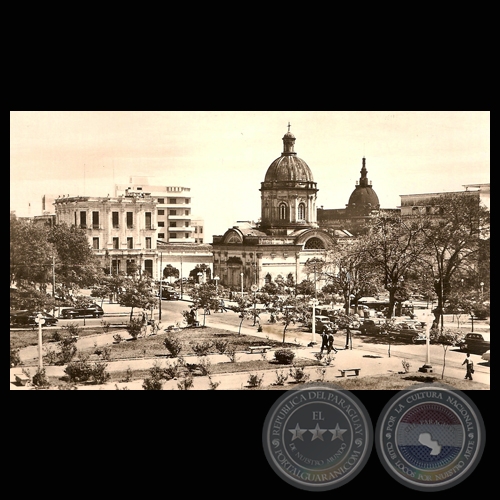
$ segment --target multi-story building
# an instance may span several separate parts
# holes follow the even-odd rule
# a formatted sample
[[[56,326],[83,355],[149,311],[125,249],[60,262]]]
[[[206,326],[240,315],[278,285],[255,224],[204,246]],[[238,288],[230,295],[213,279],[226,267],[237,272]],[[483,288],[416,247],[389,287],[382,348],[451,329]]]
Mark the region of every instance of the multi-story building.
[[[54,202],[57,224],[64,223],[75,226],[86,231],[89,242],[95,253],[101,259],[103,268],[109,268],[110,272],[117,273],[122,271],[128,274],[137,270],[155,276],[156,260],[157,203],[153,197],[134,193],[129,193],[115,198],[83,196],[57,198]]]
[[[197,216],[192,216],[191,223],[191,224],[194,229],[194,233],[195,243],[199,244],[203,244],[204,242],[204,221],[201,217]]]
[[[180,244],[197,243],[195,235],[195,228],[192,223],[191,206],[191,197],[190,188],[184,187],[170,186],[150,185],[147,177],[130,177],[130,182],[125,185],[115,185],[115,196],[132,194],[152,197],[155,201],[157,205],[156,212],[158,227],[157,238],[166,243]]]

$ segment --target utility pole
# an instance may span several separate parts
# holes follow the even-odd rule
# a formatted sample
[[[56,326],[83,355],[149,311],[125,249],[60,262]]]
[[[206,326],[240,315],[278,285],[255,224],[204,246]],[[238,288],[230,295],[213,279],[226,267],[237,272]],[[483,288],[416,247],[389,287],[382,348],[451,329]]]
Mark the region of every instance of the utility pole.
[[[52,297],[54,300],[52,312],[52,313],[55,317],[55,257],[53,254],[52,259]]]

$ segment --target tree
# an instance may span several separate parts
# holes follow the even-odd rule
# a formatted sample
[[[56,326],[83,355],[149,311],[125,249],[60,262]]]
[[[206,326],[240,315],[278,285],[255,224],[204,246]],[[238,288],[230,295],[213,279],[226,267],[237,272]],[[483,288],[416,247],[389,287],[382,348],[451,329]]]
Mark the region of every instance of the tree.
[[[193,307],[197,310],[201,308],[203,311],[203,327],[205,327],[206,317],[206,311],[210,309],[217,309],[219,302],[217,297],[216,288],[213,284],[207,283],[202,283],[202,284],[194,286],[191,293],[191,297],[193,301]]]
[[[189,277],[191,278],[197,283],[199,282],[198,277],[198,273],[200,272],[208,279],[210,279],[211,273],[210,266],[206,264],[197,264],[194,269],[190,270]]]
[[[46,283],[50,281],[52,271],[51,267],[54,250],[48,239],[48,228],[25,220],[11,217],[10,222],[10,282],[19,285],[23,284],[26,285],[31,284],[41,290],[45,290]]]
[[[178,278],[179,278],[180,273],[178,269],[174,267],[170,264],[168,264],[164,267],[163,272],[163,277],[167,279],[171,277]]]
[[[131,307],[130,316],[130,321],[132,321],[133,312],[134,308],[141,308],[144,310],[152,309],[156,303],[156,298],[153,291],[152,280],[147,276],[142,277],[132,277],[123,280],[122,292],[120,294],[118,298],[119,304],[126,307]]]
[[[70,290],[74,292],[83,287],[92,286],[96,281],[98,276],[102,274],[98,261],[93,251],[88,242],[85,230],[72,226],[70,227],[64,223],[55,226],[50,229],[48,237],[48,241],[53,245],[56,255],[55,268],[55,282],[61,284],[63,289]]]
[[[253,304],[253,303],[245,297],[238,296],[236,299],[237,305],[232,309],[237,313],[240,320],[238,332],[239,336],[241,333],[241,327],[244,319],[252,318],[253,313],[248,310]]]
[[[455,276],[462,274],[471,275],[477,287],[478,283],[478,261],[480,257],[485,255],[485,240],[489,239],[490,229],[490,212],[486,207],[480,204],[476,196],[463,193],[451,193],[432,198],[428,203],[431,213],[415,217],[416,222],[420,225],[422,238],[428,250],[424,258],[427,265],[434,278],[434,288],[438,301],[435,311],[435,326],[441,321],[441,329],[443,329],[443,318],[444,306],[452,290],[452,283]]]
[[[24,309],[32,311],[47,311],[53,309],[55,306],[55,299],[46,293],[37,289],[34,285],[26,284],[21,284],[14,294],[11,291],[11,300],[10,305],[11,309]]]
[[[405,282],[405,278],[415,264],[420,260],[427,247],[421,237],[421,225],[418,220],[403,220],[400,215],[382,214],[373,219],[367,235],[361,239],[362,255],[366,267],[373,270],[384,287],[389,293],[389,305],[387,313],[388,319],[392,316],[396,302],[400,303],[408,297]]]
[[[443,348],[443,360],[442,379],[444,378],[444,374],[446,363],[446,355],[449,347],[456,345],[460,338],[460,335],[448,329],[444,329],[432,328],[429,333],[429,339],[434,343],[441,345]]]

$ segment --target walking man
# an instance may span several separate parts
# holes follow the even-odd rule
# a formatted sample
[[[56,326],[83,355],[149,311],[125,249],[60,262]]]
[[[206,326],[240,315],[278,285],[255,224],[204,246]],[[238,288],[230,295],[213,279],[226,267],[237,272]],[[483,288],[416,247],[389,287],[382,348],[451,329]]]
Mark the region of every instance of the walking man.
[[[327,335],[325,331],[323,331],[321,332],[322,342],[320,350],[320,354],[323,354],[323,350],[325,349],[328,350],[328,340]]]
[[[332,329],[330,328],[328,331],[327,335],[328,339],[328,345],[327,352],[329,355],[332,349],[336,352],[334,353],[337,354],[337,349],[333,346],[334,338]]]
[[[470,379],[471,381],[473,380],[472,375],[474,372],[473,362],[470,358],[470,353],[467,353],[467,356],[461,365],[466,364],[466,372],[465,379]]]

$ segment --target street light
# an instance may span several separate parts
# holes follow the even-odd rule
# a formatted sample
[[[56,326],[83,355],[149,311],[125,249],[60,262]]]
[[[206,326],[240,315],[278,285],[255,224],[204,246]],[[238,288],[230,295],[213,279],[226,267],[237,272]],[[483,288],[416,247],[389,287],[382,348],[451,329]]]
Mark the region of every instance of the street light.
[[[37,317],[35,319],[36,323],[38,323],[38,343],[39,365],[39,371],[41,372],[43,368],[42,353],[42,326],[45,322],[45,318],[44,320],[42,313],[38,313]]]
[[[484,282],[482,282],[480,283],[481,293],[481,301],[483,301],[483,292]]]
[[[216,287],[216,293],[218,296],[218,282],[220,278],[220,277],[216,275],[217,276],[214,276],[213,280],[215,281]]]
[[[244,273],[242,272],[240,273],[241,281],[241,296],[243,300],[244,291],[243,288],[243,281]]]
[[[315,339],[316,329],[315,319],[316,315],[315,313],[318,300],[315,298],[311,300],[312,306],[312,335],[311,344],[313,345],[317,344],[316,343]]]

